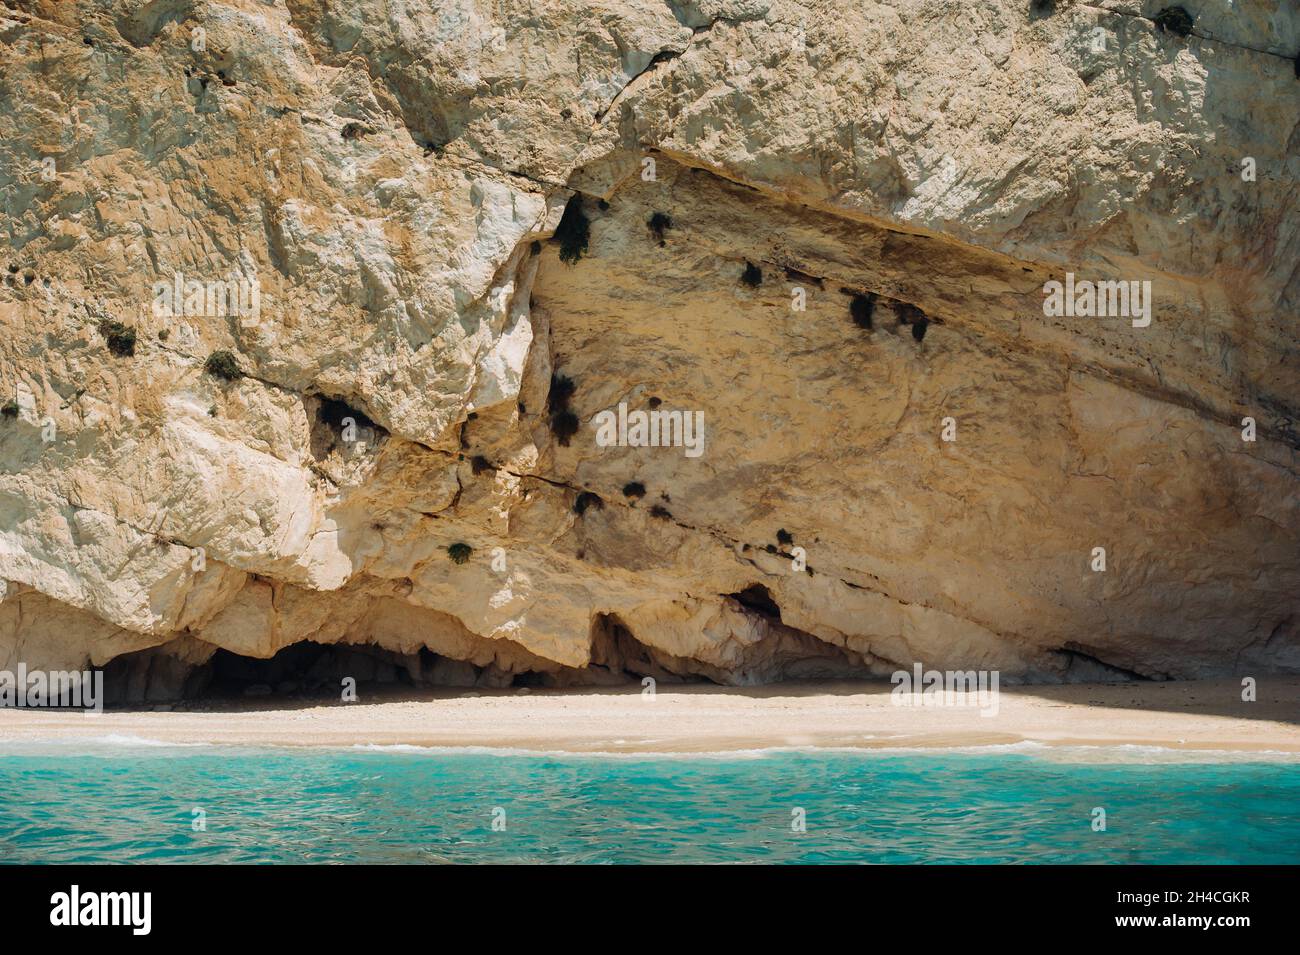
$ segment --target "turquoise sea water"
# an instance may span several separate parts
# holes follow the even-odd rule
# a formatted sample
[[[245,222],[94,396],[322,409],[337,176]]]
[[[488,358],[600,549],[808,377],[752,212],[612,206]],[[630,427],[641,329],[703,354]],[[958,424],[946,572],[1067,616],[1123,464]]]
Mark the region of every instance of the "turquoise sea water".
[[[0,747],[0,861],[8,863],[270,862],[827,863],[1300,863],[1300,764],[1293,762],[1174,763],[1133,759],[1120,763],[1068,761],[1020,752],[776,752],[727,756],[619,757],[392,749],[383,750],[271,749],[106,745],[97,746]],[[1106,832],[1092,831],[1093,807],[1106,809]],[[206,831],[194,831],[194,808],[204,810]],[[806,816],[806,832],[791,830],[799,808]]]

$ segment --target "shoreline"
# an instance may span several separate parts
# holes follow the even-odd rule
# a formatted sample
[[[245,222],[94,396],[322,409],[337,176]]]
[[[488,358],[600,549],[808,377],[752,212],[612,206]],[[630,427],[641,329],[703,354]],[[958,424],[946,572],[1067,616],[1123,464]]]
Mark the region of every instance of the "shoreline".
[[[718,754],[787,749],[884,750],[943,750],[1039,744],[1049,751],[1091,746],[1115,756],[1122,747],[1155,747],[1175,753],[1300,758],[1300,677],[1260,677],[1257,702],[1243,703],[1239,679],[1157,683],[1020,686],[1001,689],[996,714],[982,716],[978,706],[894,706],[888,682],[801,683],[736,689],[697,684],[661,688],[651,700],[639,688],[481,691],[461,690],[365,692],[359,702],[236,700],[184,704],[163,712],[150,708],[111,710],[95,716],[72,711],[0,709],[0,746],[104,741],[265,747],[475,749],[521,752],[625,755],[640,754]]]

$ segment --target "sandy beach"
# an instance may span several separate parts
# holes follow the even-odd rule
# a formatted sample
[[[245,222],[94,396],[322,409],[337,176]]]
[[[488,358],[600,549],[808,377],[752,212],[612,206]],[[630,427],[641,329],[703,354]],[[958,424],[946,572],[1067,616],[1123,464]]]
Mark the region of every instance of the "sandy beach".
[[[925,748],[1034,742],[1051,746],[1156,746],[1179,750],[1300,754],[1300,678],[1261,679],[1256,703],[1243,702],[1237,680],[1132,684],[1003,688],[995,714],[983,716],[977,707],[894,706],[889,683],[830,683],[731,688],[698,685],[662,688],[651,699],[635,688],[611,690],[449,691],[422,693],[363,694],[356,703],[237,701],[181,705],[173,709],[111,710],[97,716],[54,710],[0,710],[0,743],[126,737],[162,742],[297,746],[408,745],[427,747],[487,747],[570,752],[709,752],[781,747]]]

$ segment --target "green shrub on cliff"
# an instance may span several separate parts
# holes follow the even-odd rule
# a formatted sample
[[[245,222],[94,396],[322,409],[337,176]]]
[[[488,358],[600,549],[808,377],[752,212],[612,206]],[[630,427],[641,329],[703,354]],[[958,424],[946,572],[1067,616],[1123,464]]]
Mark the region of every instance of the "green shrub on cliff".
[[[120,321],[105,319],[98,324],[99,331],[105,337],[107,345],[111,353],[120,357],[133,357],[136,341],[136,331]]]
[[[235,381],[242,377],[242,373],[234,356],[229,350],[219,350],[210,354],[204,365],[204,371],[208,374],[227,381]]]
[[[589,221],[582,209],[582,197],[576,193],[569,201],[552,238],[560,244],[559,257],[561,261],[571,265],[579,261],[588,250],[590,231]]]

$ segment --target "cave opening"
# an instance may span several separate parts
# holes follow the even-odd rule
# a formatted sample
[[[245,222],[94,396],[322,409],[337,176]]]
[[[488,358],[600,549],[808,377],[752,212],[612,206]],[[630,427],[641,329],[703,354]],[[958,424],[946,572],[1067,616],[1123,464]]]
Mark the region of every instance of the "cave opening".
[[[207,664],[209,675],[206,691],[209,696],[226,698],[235,697],[312,695],[338,692],[345,678],[355,679],[357,687],[376,684],[413,686],[417,677],[400,655],[374,647],[350,645],[329,645],[303,641],[284,648],[271,657],[264,659],[240,655],[224,649],[218,649]]]
[[[791,679],[830,679],[869,676],[868,661],[859,654],[782,623],[780,607],[764,585],[754,584],[727,596],[758,624],[745,643],[726,656],[681,656],[641,641],[616,614],[597,614],[592,623],[589,660],[584,666],[568,666],[534,655],[516,644],[485,639],[468,660],[452,658],[423,647],[406,654],[370,644],[296,642],[263,659],[198,644],[156,647],[118,656],[104,666],[106,706],[201,706],[253,699],[278,706],[339,701],[345,689],[354,688],[360,700],[447,689],[476,690],[640,686],[647,677],[664,684],[705,683],[728,686],[755,685]]]
[[[312,394],[304,398],[311,424],[310,441],[311,452],[316,461],[322,461],[335,449],[341,447],[346,450],[356,446],[373,447],[388,436],[389,432],[361,410],[340,399],[326,395]]]
[[[782,620],[780,607],[772,597],[767,588],[761,584],[755,583],[741,591],[727,595],[749,610],[778,622]]]
[[[603,620],[593,635],[593,658],[587,667],[569,667],[526,654],[514,661],[487,654],[480,663],[444,656],[424,646],[412,653],[400,653],[369,644],[325,644],[308,640],[288,645],[266,659],[218,648],[199,662],[188,662],[165,646],[120,655],[104,666],[106,706],[217,704],[253,699],[276,705],[339,700],[349,678],[359,699],[441,689],[486,690],[612,686],[635,683],[648,674],[670,683],[703,679],[684,669],[664,668],[663,657],[637,641],[625,627]]]
[[[105,702],[110,705],[133,705],[202,700],[220,701],[253,698],[273,698],[280,701],[340,698],[344,678],[351,678],[359,689],[411,688],[424,682],[426,657],[401,654],[370,645],[321,643],[302,641],[283,648],[269,658],[248,656],[218,648],[203,662],[189,662],[161,647],[120,655],[104,666]]]

